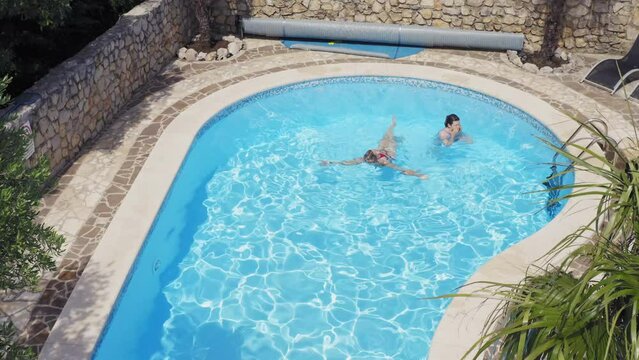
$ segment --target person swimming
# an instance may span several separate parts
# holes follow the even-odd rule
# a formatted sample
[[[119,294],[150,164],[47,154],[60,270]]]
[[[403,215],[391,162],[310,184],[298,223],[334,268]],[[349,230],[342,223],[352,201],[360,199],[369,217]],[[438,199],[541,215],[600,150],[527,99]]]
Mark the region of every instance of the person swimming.
[[[462,140],[469,143],[472,143],[472,138],[466,135],[462,132],[461,121],[459,117],[455,114],[450,114],[446,116],[444,124],[445,126],[439,133],[439,139],[443,145],[448,146],[452,145],[456,141]]]
[[[394,134],[394,129],[396,125],[396,118],[393,116],[391,124],[380,141],[377,148],[367,150],[365,154],[361,157],[350,160],[338,161],[332,161],[322,160],[320,164],[324,166],[336,164],[349,166],[361,164],[363,162],[374,165],[387,167],[400,172],[405,175],[415,176],[423,180],[428,179],[427,175],[419,173],[413,170],[402,168],[392,163],[396,156],[397,143]]]

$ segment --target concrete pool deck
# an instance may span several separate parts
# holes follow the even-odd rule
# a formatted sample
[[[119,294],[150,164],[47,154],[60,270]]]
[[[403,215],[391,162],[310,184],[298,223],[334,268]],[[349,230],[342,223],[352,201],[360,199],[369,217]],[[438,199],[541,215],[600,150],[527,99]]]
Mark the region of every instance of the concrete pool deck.
[[[579,84],[577,80],[583,71],[559,76],[529,74],[501,60],[505,54],[443,50],[428,50],[409,58],[392,61],[342,55],[287,50],[271,40],[248,40],[249,48],[236,60],[212,63],[174,64],[146,86],[132,103],[86,151],[61,179],[59,185],[45,200],[44,221],[60,230],[68,238],[69,250],[60,261],[60,271],[52,276],[34,307],[33,296],[24,298],[25,309],[34,308],[26,328],[28,342],[39,347],[49,337],[41,358],[88,358],[117,294],[150,224],[177,169],[168,165],[178,166],[196,131],[215,111],[252,93],[278,85],[312,78],[341,75],[387,75],[420,77],[452,83],[480,91],[507,101],[541,119],[546,117],[557,121],[549,126],[563,139],[575,129],[574,124],[555,110],[579,117],[605,117],[611,125],[611,134],[619,139],[629,132],[628,114],[624,113],[625,102],[602,91]],[[514,265],[523,268],[534,259],[534,252],[517,246],[531,242],[526,240],[508,250],[523,252],[525,256],[513,257],[502,265],[508,275],[524,273],[510,269]],[[451,350],[449,340],[458,345],[459,335],[440,341],[439,330],[431,351],[435,351],[440,343]],[[198,102],[208,97],[215,104],[198,113]],[[73,290],[72,295],[50,337],[50,331]],[[456,358],[449,352],[437,357],[432,353],[432,359]],[[184,123],[186,128],[179,130],[164,131]],[[161,176],[149,177],[146,170],[157,171]],[[124,240],[124,244],[114,245],[109,239]],[[141,182],[145,177],[152,180],[149,187]],[[137,206],[134,200],[136,188],[140,192]],[[102,249],[94,256],[98,243]],[[85,267],[93,255],[93,259],[86,271]],[[639,107],[630,104],[636,113]],[[75,286],[81,273],[83,279]],[[533,245],[536,252],[542,247]]]

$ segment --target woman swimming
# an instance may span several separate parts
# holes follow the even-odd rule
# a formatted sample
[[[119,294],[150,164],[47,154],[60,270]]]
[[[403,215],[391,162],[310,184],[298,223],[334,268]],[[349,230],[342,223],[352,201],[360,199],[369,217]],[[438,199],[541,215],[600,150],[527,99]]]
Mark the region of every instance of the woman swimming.
[[[409,169],[402,168],[392,163],[396,156],[397,143],[394,134],[394,129],[396,125],[396,118],[393,116],[391,124],[384,135],[376,149],[371,149],[366,152],[363,157],[356,158],[351,160],[339,161],[330,161],[322,160],[321,165],[325,166],[334,164],[347,165],[347,166],[360,164],[364,162],[375,165],[387,167],[398,171],[406,175],[415,176],[423,180],[428,179],[427,175],[419,173]]]

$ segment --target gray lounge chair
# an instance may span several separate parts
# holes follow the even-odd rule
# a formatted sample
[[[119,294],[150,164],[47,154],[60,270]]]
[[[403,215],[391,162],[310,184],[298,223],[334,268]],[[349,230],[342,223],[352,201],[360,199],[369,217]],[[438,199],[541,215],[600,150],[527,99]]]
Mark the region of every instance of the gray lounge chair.
[[[637,84],[637,85],[632,92],[628,95],[628,99],[635,100],[635,101],[639,101],[639,84]]]
[[[622,84],[630,82],[639,78],[639,36],[638,36],[627,54],[622,59],[606,59],[601,61],[594,65],[588,73],[582,80],[588,83],[601,88],[609,90],[613,94]]]

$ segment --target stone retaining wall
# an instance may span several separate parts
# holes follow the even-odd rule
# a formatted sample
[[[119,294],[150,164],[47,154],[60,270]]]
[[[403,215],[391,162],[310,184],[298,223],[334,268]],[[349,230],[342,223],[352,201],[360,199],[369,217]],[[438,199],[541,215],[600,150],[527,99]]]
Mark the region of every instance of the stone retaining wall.
[[[189,4],[191,0],[148,0],[121,17],[112,28],[88,45],[80,52],[55,68],[47,75],[15,100],[10,112],[14,113],[21,124],[29,120],[34,133],[35,156],[31,156],[30,162],[42,156],[49,159],[54,175],[65,168],[78,154],[82,145],[97,134],[129,100],[133,92],[159,71],[194,34],[196,22]]]
[[[234,15],[277,18],[341,20],[348,21],[426,25],[447,28],[453,28],[524,33],[526,37],[526,48],[534,51],[541,46],[544,30],[545,20],[551,0],[224,0],[212,0],[211,8],[213,27],[219,33],[235,32]],[[639,0],[566,0],[565,28],[560,45],[570,50],[585,52],[624,52],[639,33]]]
[[[76,157],[84,143],[95,136],[129,99],[134,91],[156,73],[194,35],[196,22],[191,9],[191,0],[148,0],[123,16],[116,25],[72,58],[57,67],[17,99],[10,111],[18,115],[20,122],[29,121],[34,132],[35,153],[30,162],[41,156],[49,157],[54,174],[59,172]],[[235,32],[235,16],[302,18],[430,25],[434,26],[489,31],[508,31],[525,33],[527,49],[537,49],[541,44],[549,0],[210,0],[213,30],[219,35]],[[561,44],[567,48],[587,52],[624,52],[639,33],[639,0],[567,0],[566,24]]]

